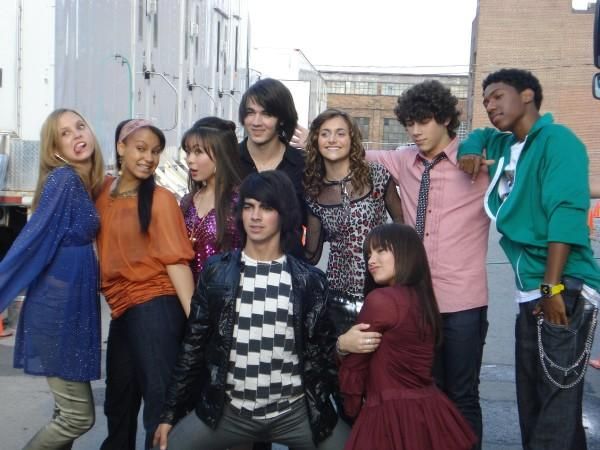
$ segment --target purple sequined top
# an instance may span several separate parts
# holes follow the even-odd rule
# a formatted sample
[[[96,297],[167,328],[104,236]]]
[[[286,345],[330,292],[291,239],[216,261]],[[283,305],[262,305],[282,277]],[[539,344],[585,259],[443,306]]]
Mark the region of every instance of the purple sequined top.
[[[207,213],[204,217],[200,218],[197,213],[196,207],[191,199],[186,202],[184,197],[182,205],[186,227],[195,253],[194,259],[191,263],[191,268],[194,276],[194,280],[197,281],[199,275],[203,268],[204,264],[209,257],[219,252],[216,246],[217,233],[216,212],[214,208]],[[234,215],[232,214],[227,221],[227,232],[230,236],[231,242],[231,249],[236,249],[240,247],[240,237],[236,227]],[[234,194],[232,201],[232,209],[238,198],[237,194]],[[190,204],[187,208],[183,208],[186,203]]]

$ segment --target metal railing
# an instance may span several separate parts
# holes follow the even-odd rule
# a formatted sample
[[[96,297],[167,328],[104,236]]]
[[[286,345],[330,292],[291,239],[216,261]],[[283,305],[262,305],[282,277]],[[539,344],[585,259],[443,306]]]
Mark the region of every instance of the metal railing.
[[[394,150],[399,147],[406,146],[412,143],[399,143],[381,142],[363,141],[363,145],[366,150]]]

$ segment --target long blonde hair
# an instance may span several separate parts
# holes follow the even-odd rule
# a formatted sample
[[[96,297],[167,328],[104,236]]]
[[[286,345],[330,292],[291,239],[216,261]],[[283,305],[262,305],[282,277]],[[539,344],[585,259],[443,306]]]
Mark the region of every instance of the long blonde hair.
[[[36,188],[32,204],[33,209],[37,208],[48,175],[53,169],[67,165],[64,159],[59,153],[59,137],[58,122],[61,116],[66,112],[70,112],[79,116],[90,130],[93,138],[94,151],[92,157],[92,167],[88,173],[83,172],[77,165],[71,165],[81,178],[86,188],[94,199],[99,192],[104,178],[104,165],[101,150],[97,139],[93,130],[85,118],[78,112],[72,109],[60,108],[51,112],[42,125],[40,136],[40,157],[39,174]]]

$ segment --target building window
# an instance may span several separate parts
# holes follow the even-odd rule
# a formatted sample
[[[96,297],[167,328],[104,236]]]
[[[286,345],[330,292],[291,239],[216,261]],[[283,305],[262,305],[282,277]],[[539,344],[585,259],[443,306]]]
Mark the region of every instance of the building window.
[[[345,87],[346,83],[343,81],[328,81],[327,84],[328,93],[333,94],[345,94],[346,92]]]
[[[450,87],[451,92],[455,97],[460,98],[467,98],[468,85],[454,85]]]
[[[456,131],[458,137],[460,141],[462,141],[467,138],[468,132],[467,123],[461,120],[459,128]]]
[[[377,95],[377,83],[367,82],[356,82],[350,81],[346,83],[346,94],[363,95]]]
[[[395,118],[384,118],[383,131],[383,143],[391,143],[399,145],[410,143],[411,141],[405,129],[399,121]]]
[[[367,141],[369,140],[369,132],[370,118],[368,117],[354,117],[354,119],[361,133],[362,139],[362,140]]]
[[[381,87],[381,94],[388,96],[399,96],[406,90],[411,87],[411,85],[402,83],[383,83]]]

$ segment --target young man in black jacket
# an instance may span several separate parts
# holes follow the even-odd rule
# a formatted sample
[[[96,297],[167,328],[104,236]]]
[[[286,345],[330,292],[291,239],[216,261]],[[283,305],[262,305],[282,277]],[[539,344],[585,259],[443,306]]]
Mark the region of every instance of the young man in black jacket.
[[[303,181],[305,166],[304,155],[289,145],[297,126],[298,118],[292,94],[286,86],[278,80],[270,78],[264,78],[255,83],[244,93],[239,106],[239,120],[243,125],[247,136],[239,145],[241,166],[244,176],[253,173],[269,170],[283,171],[290,179],[293,184],[301,214],[298,218],[297,226],[299,230],[306,225],[307,215]],[[299,239],[288,252],[297,257],[303,258],[305,252]]]
[[[259,440],[278,442],[296,450],[341,449],[350,430],[339,418],[330,397],[338,382],[335,360],[335,331],[327,316],[327,290],[324,273],[288,253],[298,239],[296,223],[299,212],[291,181],[282,171],[267,171],[249,175],[241,185],[237,219],[244,246],[243,250],[217,255],[209,259],[200,277],[194,297],[186,335],[167,396],[160,426],[155,435],[155,443],[162,450],[168,450],[222,449]],[[190,393],[199,388],[200,392],[195,410],[183,418]]]

